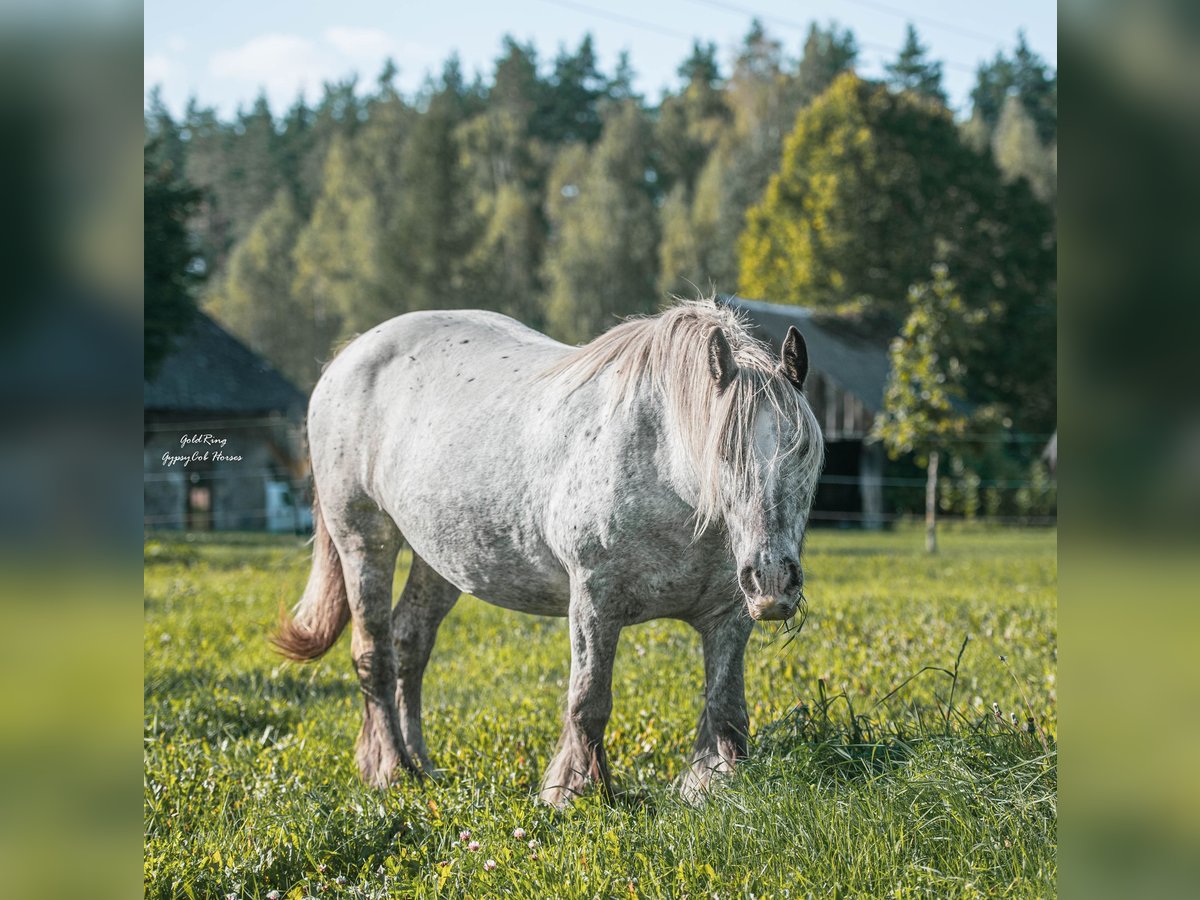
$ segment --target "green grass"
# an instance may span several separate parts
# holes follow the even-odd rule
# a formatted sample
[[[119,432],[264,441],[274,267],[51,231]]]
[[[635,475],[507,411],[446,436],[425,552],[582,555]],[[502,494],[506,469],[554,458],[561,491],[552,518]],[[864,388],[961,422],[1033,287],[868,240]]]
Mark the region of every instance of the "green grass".
[[[564,622],[510,613],[464,597],[443,625],[426,681],[426,734],[435,760],[448,774],[439,784],[404,781],[383,794],[361,786],[352,760],[361,707],[344,638],[325,659],[306,667],[283,662],[265,643],[279,605],[298,598],[307,574],[307,549],[299,540],[244,536],[147,541],[145,564],[145,893],[153,897],[348,897],[789,897],[1050,896],[1056,891],[1056,534],[1044,531],[950,531],[937,557],[924,556],[916,530],[884,534],[816,531],[806,556],[810,616],[798,636],[760,625],[747,650],[747,684],[752,724],[751,759],[700,808],[687,807],[670,789],[691,745],[701,702],[702,668],[697,637],[680,622],[656,622],[626,630],[618,658],[607,744],[619,799],[610,806],[591,796],[558,814],[534,802],[538,780],[556,741],[569,660]],[[1032,714],[1041,733],[1029,734],[1007,723],[1014,711],[1022,726]],[[470,853],[459,842],[461,829],[483,846]],[[956,679],[927,665],[951,671],[967,635]]]

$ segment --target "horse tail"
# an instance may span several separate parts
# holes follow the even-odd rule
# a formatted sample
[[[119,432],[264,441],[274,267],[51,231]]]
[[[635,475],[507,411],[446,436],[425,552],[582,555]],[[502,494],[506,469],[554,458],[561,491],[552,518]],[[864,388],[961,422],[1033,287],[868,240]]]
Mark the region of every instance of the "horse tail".
[[[281,607],[278,629],[270,640],[283,655],[293,660],[304,662],[316,660],[325,654],[337,640],[350,618],[349,602],[340,557],[325,524],[314,484],[313,499],[313,519],[314,533],[312,566],[305,591],[290,617]]]

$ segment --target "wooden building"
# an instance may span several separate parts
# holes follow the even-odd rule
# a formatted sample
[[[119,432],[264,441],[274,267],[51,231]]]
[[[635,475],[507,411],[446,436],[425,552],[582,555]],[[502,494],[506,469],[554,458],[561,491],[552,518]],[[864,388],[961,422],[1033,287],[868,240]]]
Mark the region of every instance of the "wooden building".
[[[791,324],[802,332],[809,352],[810,371],[804,391],[823,429],[826,446],[826,464],[811,516],[814,522],[878,528],[884,523],[883,478],[886,455],[881,443],[866,441],[882,403],[890,366],[888,355],[889,336],[853,317],[824,314],[803,307],[726,297],[721,300],[746,314],[757,335],[778,350]]]
[[[307,468],[301,439],[306,397],[266,361],[201,312],[185,335],[179,337],[154,379],[144,383],[144,527],[197,530],[304,530],[312,521],[305,497]]]

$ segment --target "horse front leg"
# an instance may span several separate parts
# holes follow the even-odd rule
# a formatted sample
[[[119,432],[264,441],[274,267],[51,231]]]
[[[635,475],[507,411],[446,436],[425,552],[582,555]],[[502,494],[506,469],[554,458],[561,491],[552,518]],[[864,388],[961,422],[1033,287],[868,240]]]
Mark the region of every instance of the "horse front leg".
[[[555,756],[545,773],[539,797],[549,805],[560,808],[582,793],[589,784],[599,784],[606,797],[611,799],[613,794],[603,738],[612,707],[611,685],[613,662],[621,628],[620,622],[604,618],[587,589],[573,587],[569,611],[569,627],[571,639],[571,674],[562,733]]]
[[[690,767],[681,779],[680,790],[685,799],[694,803],[700,802],[713,777],[732,772],[738,759],[746,757],[749,725],[744,686],[744,652],[754,623],[740,607],[714,624],[697,626],[702,638],[706,683],[704,705],[700,719]]]

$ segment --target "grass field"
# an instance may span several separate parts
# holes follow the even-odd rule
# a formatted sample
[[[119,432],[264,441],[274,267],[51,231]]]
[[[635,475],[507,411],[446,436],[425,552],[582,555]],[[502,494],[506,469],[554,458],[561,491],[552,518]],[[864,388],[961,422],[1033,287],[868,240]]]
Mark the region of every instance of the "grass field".
[[[670,790],[690,748],[701,703],[702,670],[697,637],[680,622],[658,622],[626,629],[618,658],[607,746],[619,796],[612,806],[590,796],[558,814],[534,802],[538,780],[555,744],[570,655],[563,621],[521,616],[464,597],[441,629],[426,683],[426,735],[436,763],[448,773],[440,783],[404,781],[383,794],[358,783],[352,754],[361,708],[345,637],[324,660],[306,667],[283,662],[265,643],[280,604],[299,597],[307,572],[307,549],[298,539],[232,536],[147,541],[145,551],[144,884],[147,897],[758,897],[1052,896],[1056,889],[1056,534],[1048,531],[947,532],[939,556],[925,557],[916,530],[881,534],[816,531],[806,556],[810,616],[798,636],[760,625],[747,650],[747,685],[752,724],[751,759],[700,808],[687,806]],[[481,846],[468,851],[462,830]]]

